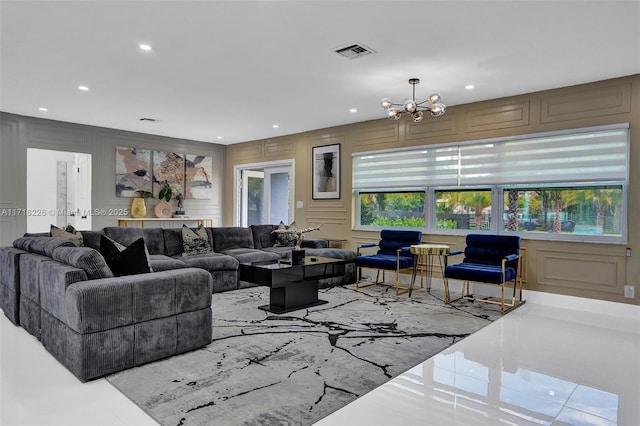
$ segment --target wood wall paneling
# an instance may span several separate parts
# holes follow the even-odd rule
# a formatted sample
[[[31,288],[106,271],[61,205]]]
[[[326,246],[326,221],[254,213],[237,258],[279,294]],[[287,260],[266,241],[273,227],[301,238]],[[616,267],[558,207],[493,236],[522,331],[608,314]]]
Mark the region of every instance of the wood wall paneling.
[[[257,162],[262,160],[264,156],[264,142],[262,143],[245,143],[234,146],[227,148],[229,155],[229,159],[233,161],[235,165],[246,163]]]
[[[530,116],[529,99],[509,100],[501,102],[493,106],[483,103],[467,112],[465,130],[469,133],[492,131],[511,128],[528,126],[530,123]]]
[[[264,143],[264,153],[265,157],[271,157],[275,156],[282,159],[282,156],[291,156],[295,155],[296,151],[296,145],[291,141],[269,141]]]
[[[623,284],[625,268],[623,257],[601,253],[595,253],[580,251],[574,251],[570,252],[550,249],[538,250],[537,257],[537,282],[540,287],[548,286],[611,293],[616,293]]]
[[[443,116],[434,118],[426,114],[427,116],[421,123],[415,123],[411,120],[407,119],[405,122],[405,139],[414,141],[423,139],[428,140],[431,138],[446,136],[452,136],[458,134],[458,114],[455,112],[447,113]]]
[[[399,121],[391,121],[387,120],[382,122],[378,121],[368,122],[364,125],[360,127],[355,135],[354,148],[360,148],[369,150],[382,149],[379,145],[386,145],[399,142]]]
[[[599,117],[606,115],[629,113],[631,109],[631,82],[605,85],[590,91],[564,91],[558,94],[554,93],[544,96],[540,100],[540,123],[547,123]]]
[[[92,153],[91,136],[89,132],[83,127],[78,127],[64,123],[49,122],[41,123],[40,121],[29,123],[27,127],[27,138],[26,142],[28,147],[33,148],[58,150],[59,151],[68,151],[84,153]]]

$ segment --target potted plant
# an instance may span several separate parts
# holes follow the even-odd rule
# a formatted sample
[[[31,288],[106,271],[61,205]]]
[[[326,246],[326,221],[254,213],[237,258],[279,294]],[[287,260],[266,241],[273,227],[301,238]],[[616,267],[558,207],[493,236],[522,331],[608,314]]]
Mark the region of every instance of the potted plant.
[[[164,184],[160,190],[157,198],[156,198],[151,191],[141,190],[135,191],[142,196],[140,197],[158,199],[159,201],[154,208],[154,212],[157,218],[171,218],[171,207],[170,202],[173,192],[170,185],[165,180]],[[133,216],[133,205],[132,203],[132,217],[144,217],[146,214],[146,207],[145,210],[145,214],[142,216]]]

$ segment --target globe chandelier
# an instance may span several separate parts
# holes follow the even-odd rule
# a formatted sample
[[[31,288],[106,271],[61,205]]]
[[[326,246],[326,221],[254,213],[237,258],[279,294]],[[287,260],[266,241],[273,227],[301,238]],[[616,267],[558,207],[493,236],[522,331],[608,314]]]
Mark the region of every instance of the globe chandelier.
[[[424,112],[427,111],[434,117],[438,117],[444,114],[447,106],[440,102],[441,98],[439,94],[435,93],[431,95],[424,101],[417,103],[415,99],[415,86],[421,82],[418,78],[411,78],[407,81],[412,85],[413,93],[412,98],[406,100],[401,104],[396,104],[392,102],[390,98],[386,97],[382,99],[380,104],[387,114],[389,119],[394,120],[399,120],[403,114],[410,114],[414,122],[421,122],[424,117]]]

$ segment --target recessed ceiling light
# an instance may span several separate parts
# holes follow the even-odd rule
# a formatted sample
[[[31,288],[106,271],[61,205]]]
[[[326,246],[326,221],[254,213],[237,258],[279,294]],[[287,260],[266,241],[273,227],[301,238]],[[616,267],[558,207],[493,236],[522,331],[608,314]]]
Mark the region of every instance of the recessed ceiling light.
[[[79,90],[83,91],[87,91],[89,90],[88,86],[83,85],[79,85],[78,88]]]
[[[357,109],[356,108],[352,108],[351,107],[350,112],[353,113],[357,112]]]
[[[220,136],[217,136],[217,139],[221,139],[224,137]]]
[[[469,84],[470,85],[466,85],[465,88],[465,89],[470,90],[475,88],[475,85]]]
[[[152,50],[152,46],[148,44],[143,44],[145,43],[139,45],[139,47],[140,49],[146,51],[150,51]]]
[[[279,125],[278,124],[274,124],[271,126],[275,129],[279,128]]]
[[[38,109],[43,112],[47,112],[48,110],[47,108],[43,107],[39,107]]]

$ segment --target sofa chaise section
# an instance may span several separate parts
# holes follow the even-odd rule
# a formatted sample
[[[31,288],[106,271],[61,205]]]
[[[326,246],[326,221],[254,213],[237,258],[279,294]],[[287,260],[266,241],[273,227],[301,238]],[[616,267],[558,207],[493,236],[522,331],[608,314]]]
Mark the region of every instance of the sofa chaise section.
[[[124,369],[207,345],[212,339],[211,319],[212,277],[206,270],[186,266],[171,270],[118,277],[114,277],[100,253],[91,247],[77,247],[68,241],[49,237],[29,237],[16,240],[13,247],[0,248],[0,259],[11,271],[3,271],[3,288],[18,280],[18,303],[14,302],[16,295],[3,289],[3,309],[6,313],[18,312],[16,323],[40,340],[46,349],[83,382]]]
[[[42,338],[44,346],[61,362],[81,380],[85,381],[124,369],[202,347],[210,343],[212,338],[211,277],[204,269],[185,268],[177,270],[85,281],[71,284],[65,294],[62,314],[63,320],[45,310],[42,323]]]

